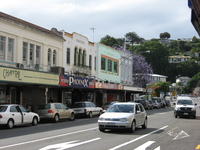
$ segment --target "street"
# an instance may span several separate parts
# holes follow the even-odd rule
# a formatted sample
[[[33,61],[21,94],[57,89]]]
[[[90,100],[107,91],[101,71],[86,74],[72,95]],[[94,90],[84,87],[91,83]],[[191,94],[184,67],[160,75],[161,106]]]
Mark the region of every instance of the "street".
[[[193,150],[200,149],[200,136],[199,132],[200,122],[200,97],[196,98],[192,98],[197,104],[197,119],[185,118],[175,118],[173,114],[173,104],[172,107],[151,110],[147,110],[148,118],[148,125],[147,129],[137,128],[135,132],[131,133],[128,131],[121,130],[119,131],[107,131],[104,133],[99,131],[97,123],[98,117],[91,118],[78,118],[74,121],[63,120],[58,123],[44,122],[39,123],[38,126],[24,126],[16,127],[12,129],[0,128],[0,149],[11,150],[21,149],[26,150],[64,150],[66,149],[77,150],[136,150]]]

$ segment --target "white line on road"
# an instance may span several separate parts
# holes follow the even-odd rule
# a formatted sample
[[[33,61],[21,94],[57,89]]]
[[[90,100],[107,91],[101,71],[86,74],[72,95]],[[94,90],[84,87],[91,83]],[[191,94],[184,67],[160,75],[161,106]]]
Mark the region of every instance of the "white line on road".
[[[130,141],[122,144],[108,150],[115,150],[122,147],[134,142],[148,136],[154,133],[164,129],[168,127],[169,126],[165,126],[161,128],[156,130],[144,135]]]
[[[156,141],[149,141],[140,146],[133,150],[144,150]]]
[[[42,141],[55,138],[65,136],[74,134],[88,131],[93,130],[98,128],[96,127],[94,128],[87,129],[83,130],[80,130],[75,132],[65,133],[67,134],[62,134],[58,135],[45,138],[43,138],[35,140],[25,142],[9,145],[8,145],[0,147],[0,149],[12,147],[16,146],[23,145],[36,142]]]

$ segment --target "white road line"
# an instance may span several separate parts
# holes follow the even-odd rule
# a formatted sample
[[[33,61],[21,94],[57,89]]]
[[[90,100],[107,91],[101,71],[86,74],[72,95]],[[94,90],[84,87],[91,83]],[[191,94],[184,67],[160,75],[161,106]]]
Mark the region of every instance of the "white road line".
[[[156,130],[144,135],[130,141],[122,144],[108,150],[115,150],[122,147],[134,142],[148,136],[154,133],[164,129],[168,127],[168,126],[168,125],[161,128]]]
[[[10,145],[2,146],[1,145],[0,149],[12,147],[16,146],[23,145],[36,142],[42,141],[46,140],[60,137],[70,135],[79,133],[88,131],[93,130],[98,128],[96,127],[94,128],[87,129],[85,130],[81,130],[77,131],[64,134],[62,134],[58,135],[45,138],[43,138],[35,140],[24,142]]]
[[[156,141],[149,141],[140,146],[133,150],[144,150]]]

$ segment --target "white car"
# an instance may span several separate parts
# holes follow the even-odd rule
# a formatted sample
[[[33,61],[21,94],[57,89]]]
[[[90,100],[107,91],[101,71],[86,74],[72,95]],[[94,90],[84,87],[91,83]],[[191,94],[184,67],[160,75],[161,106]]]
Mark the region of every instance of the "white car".
[[[98,120],[99,129],[102,133],[103,132],[107,129],[128,129],[132,132],[134,132],[136,127],[141,126],[145,129],[146,127],[147,129],[148,119],[145,109],[140,103],[132,103],[124,102],[122,103],[116,103],[110,106],[106,112],[100,116]]]
[[[34,126],[36,126],[40,120],[38,114],[31,112],[30,112],[22,106],[21,105],[13,104],[9,104],[7,105],[0,105],[0,125],[5,125],[9,128],[13,128],[16,125],[32,124]]]
[[[175,105],[174,110],[174,115],[176,119],[179,116],[190,116],[195,119],[196,117],[196,106],[197,104],[193,102],[193,100],[189,97],[184,97],[180,96],[182,97],[177,97],[177,99],[175,103],[173,104]]]
[[[95,115],[101,115],[103,113],[103,109],[100,107],[96,107],[96,105],[92,102],[86,101],[82,101],[80,102],[76,102],[72,105],[72,109],[74,110],[76,116],[85,116],[91,118]]]

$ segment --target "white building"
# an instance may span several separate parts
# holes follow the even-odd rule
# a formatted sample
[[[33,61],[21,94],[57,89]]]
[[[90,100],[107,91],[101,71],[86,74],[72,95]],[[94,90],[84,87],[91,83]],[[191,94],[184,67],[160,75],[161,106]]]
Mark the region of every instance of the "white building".
[[[187,61],[191,59],[191,56],[182,56],[178,55],[180,56],[168,56],[168,59],[169,63],[179,63]]]
[[[0,12],[0,65],[7,66],[17,67],[21,68],[37,70],[45,71],[49,71],[51,66],[62,66],[62,54],[63,44],[64,40],[63,37],[50,30],[48,30],[30,23],[14,17]]]
[[[75,32],[74,32],[71,34],[64,31],[62,31],[64,39],[67,40],[64,42],[63,53],[63,57],[62,55],[63,61],[63,65],[61,65],[65,68],[65,72],[67,72],[70,74],[74,74],[78,76],[88,76],[88,77],[92,76],[96,76],[96,65],[97,53],[95,48],[94,43],[90,42],[87,37],[84,36]]]

